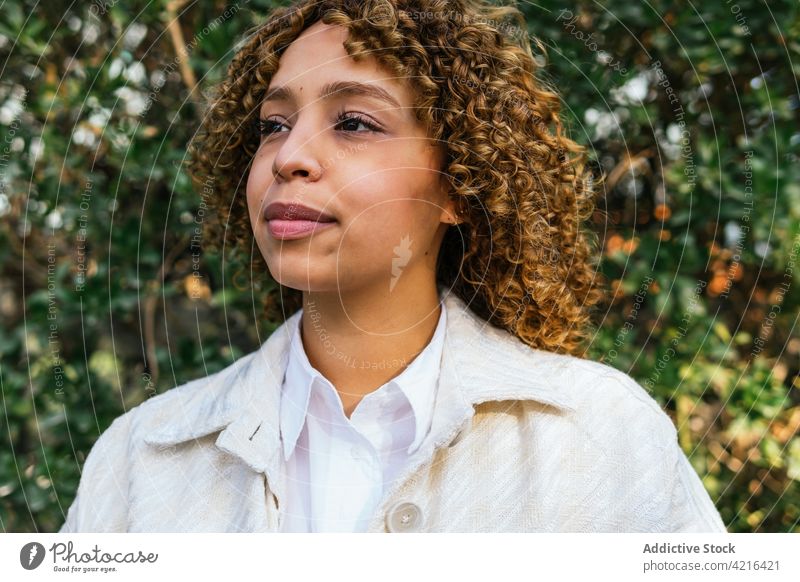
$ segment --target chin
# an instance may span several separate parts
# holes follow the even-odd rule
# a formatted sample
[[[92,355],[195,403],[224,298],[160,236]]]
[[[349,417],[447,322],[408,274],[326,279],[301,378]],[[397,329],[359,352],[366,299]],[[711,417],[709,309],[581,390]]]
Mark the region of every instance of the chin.
[[[335,273],[331,274],[316,273],[314,268],[303,263],[299,264],[295,262],[283,261],[283,265],[279,261],[276,263],[268,263],[270,273],[273,279],[281,285],[285,287],[305,292],[335,292],[340,288],[337,284]]]

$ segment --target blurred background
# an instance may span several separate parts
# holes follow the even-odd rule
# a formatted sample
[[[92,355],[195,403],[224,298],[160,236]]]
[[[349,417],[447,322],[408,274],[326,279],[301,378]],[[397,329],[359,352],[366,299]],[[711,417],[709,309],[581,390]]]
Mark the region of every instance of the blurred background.
[[[75,494],[86,453],[111,420],[155,394],[223,368],[264,342],[277,323],[261,319],[261,297],[270,282],[248,270],[251,249],[226,248],[196,235],[205,213],[184,169],[186,147],[198,127],[207,88],[220,80],[242,34],[261,21],[274,2],[96,0],[78,3],[11,0],[3,4],[0,25],[0,493],[0,532],[57,531]],[[570,3],[522,0],[518,5],[528,18],[529,30],[509,33],[539,36],[548,51],[534,50],[543,67],[542,78],[560,91],[571,138],[589,146],[595,168],[606,175],[593,222],[603,249],[602,270],[612,285],[608,301],[597,314],[597,331],[585,355],[629,373],[656,398],[678,427],[680,442],[731,532],[800,532],[800,336],[798,325],[800,270],[800,3],[787,0],[732,0],[704,3],[628,0]]]

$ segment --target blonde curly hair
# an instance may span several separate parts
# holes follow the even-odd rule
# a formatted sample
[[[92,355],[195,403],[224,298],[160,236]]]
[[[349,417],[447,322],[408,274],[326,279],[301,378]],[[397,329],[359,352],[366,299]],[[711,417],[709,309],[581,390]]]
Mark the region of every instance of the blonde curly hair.
[[[491,5],[482,0],[300,0],[274,10],[263,24],[249,32],[228,67],[226,78],[213,90],[200,130],[189,146],[189,172],[203,193],[203,203],[211,219],[203,224],[209,239],[251,251],[251,273],[269,273],[262,256],[255,249],[244,190],[251,161],[259,146],[258,111],[284,49],[315,21],[344,26],[349,32],[344,48],[354,60],[372,57],[399,78],[406,78],[416,92],[416,118],[425,124],[432,139],[446,146],[447,154],[441,171],[446,175],[461,223],[450,227],[443,241],[437,263],[437,281],[464,300],[479,317],[512,334],[533,348],[576,355],[591,332],[591,308],[604,298],[603,279],[596,268],[595,237],[580,226],[594,211],[593,184],[599,183],[587,168],[585,149],[564,135],[557,92],[535,77],[539,65],[531,52],[530,41],[546,56],[544,44],[528,35],[524,16],[516,7]],[[269,279],[264,313],[273,321],[302,308],[302,292],[278,284]]]

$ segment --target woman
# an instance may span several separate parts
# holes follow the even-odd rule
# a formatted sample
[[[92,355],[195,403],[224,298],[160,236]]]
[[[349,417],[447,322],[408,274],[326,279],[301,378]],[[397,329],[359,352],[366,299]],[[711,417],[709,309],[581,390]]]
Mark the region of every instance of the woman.
[[[557,96],[534,79],[535,63],[527,40],[499,29],[509,16],[526,30],[518,10],[462,0],[301,1],[274,12],[237,53],[191,149],[193,176],[203,187],[204,201],[246,249],[255,241],[265,268],[278,284],[268,309],[292,313],[259,349],[221,371],[156,396],[114,420],[88,456],[77,496],[61,531],[486,532],[603,531],[626,532],[726,531],[715,507],[677,443],[675,427],[655,401],[627,374],[576,356],[589,331],[590,310],[603,296],[596,284],[592,246],[580,227],[593,208],[584,150],[562,134]]]

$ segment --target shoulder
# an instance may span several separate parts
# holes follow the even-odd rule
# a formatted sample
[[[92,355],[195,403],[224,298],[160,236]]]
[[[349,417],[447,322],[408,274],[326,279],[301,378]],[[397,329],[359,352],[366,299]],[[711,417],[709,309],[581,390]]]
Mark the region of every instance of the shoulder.
[[[134,464],[152,458],[145,453],[156,435],[169,438],[175,435],[191,437],[190,431],[201,421],[201,428],[213,425],[222,418],[236,368],[247,363],[252,354],[248,354],[221,371],[183,383],[163,393],[153,396],[115,418],[99,436],[88,453],[82,468],[77,492],[60,532],[96,531],[126,531],[128,505],[128,489]]]
[[[576,356],[533,348],[509,332],[483,323],[471,316],[458,329],[459,337],[452,341],[466,398],[475,404],[490,401],[520,401],[531,414],[538,414],[542,403],[565,414],[550,415],[551,419],[561,418],[580,430],[588,438],[636,440],[648,436],[647,441],[668,447],[677,434],[673,421],[654,397],[628,373],[601,362]]]
[[[130,441],[142,441],[148,436],[184,426],[189,422],[188,414],[194,419],[202,411],[210,412],[223,398],[230,385],[231,366],[206,376],[187,381],[159,394],[153,396],[133,407],[115,419],[106,431],[101,434],[95,445],[112,446],[111,441],[117,443],[123,440]],[[239,362],[245,361],[243,357]]]
[[[552,354],[539,362],[551,364],[555,372],[552,379],[568,392],[574,404],[574,411],[568,422],[572,428],[569,432],[574,438],[564,437],[575,444],[569,456],[586,454],[585,461],[593,480],[618,484],[618,495],[627,494],[627,502],[619,508],[622,522],[628,531],[703,532],[726,532],[725,526],[702,482],[680,447],[676,426],[654,396],[629,374],[600,362],[564,355]]]
[[[566,362],[566,366],[571,369],[570,374],[573,382],[565,384],[572,393],[580,411],[585,414],[595,414],[599,412],[606,412],[613,415],[614,411],[640,414],[659,423],[670,432],[675,432],[675,428],[671,420],[654,396],[628,373],[601,362],[576,357],[563,355],[558,358]]]
[[[498,391],[516,392],[533,400],[540,399],[560,405],[571,413],[572,421],[599,431],[624,430],[616,424],[623,420],[629,430],[660,431],[668,438],[673,438],[677,432],[671,419],[653,395],[628,373],[601,362],[576,356],[532,348],[507,332],[488,329],[481,340],[481,351],[491,357],[483,358],[483,365],[491,368],[480,378],[488,383],[490,378],[501,380],[506,386],[497,386]]]
[[[230,422],[234,414],[242,408],[251,396],[253,376],[259,375],[252,369],[261,350],[257,349],[240,357],[224,368],[207,376],[194,379],[151,397],[123,415],[131,417],[129,421],[132,434],[138,440],[153,444],[166,444],[196,438],[215,431]]]
[[[548,367],[550,371],[550,381],[567,393],[574,406],[575,418],[598,439],[628,439],[633,443],[642,438],[660,447],[670,447],[678,435],[673,421],[653,395],[628,373],[601,362],[562,354],[548,354],[539,356],[539,365]]]

